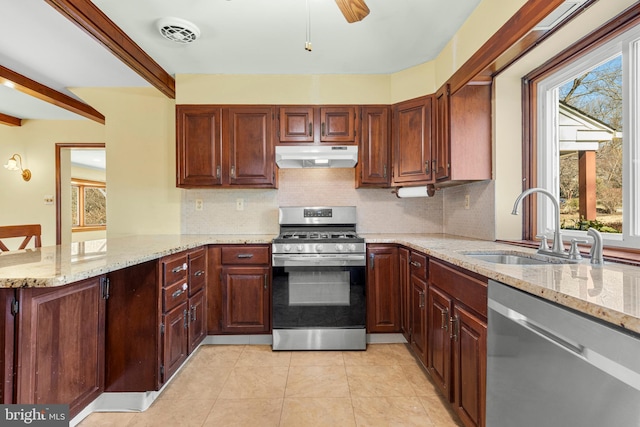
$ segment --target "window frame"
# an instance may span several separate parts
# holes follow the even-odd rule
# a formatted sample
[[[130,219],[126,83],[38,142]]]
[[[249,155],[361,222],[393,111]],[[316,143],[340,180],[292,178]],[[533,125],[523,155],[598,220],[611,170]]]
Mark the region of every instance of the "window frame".
[[[538,111],[538,105],[547,95],[542,91],[539,83],[552,76],[570,70],[575,70],[575,64],[583,63],[597,56],[604,58],[608,54],[600,52],[607,44],[618,43],[620,38],[631,29],[640,26],[640,4],[630,8],[569,47],[527,75],[522,79],[523,121],[523,153],[522,164],[524,189],[535,187],[545,187],[549,185],[549,176],[542,176],[538,152],[538,142],[543,132],[547,132],[544,136],[549,137],[554,130],[545,130],[540,121],[549,119],[551,112],[546,110],[541,116]],[[636,197],[635,206],[629,205],[632,194],[638,195],[637,181],[640,176],[640,166],[631,171],[630,156],[640,158],[638,143],[640,122],[631,123],[630,117],[638,117],[640,105],[640,89],[636,89],[631,104],[637,110],[629,112],[630,108],[625,108],[623,119],[625,124],[624,137],[624,161],[623,174],[628,177],[632,172],[634,178],[626,179],[623,191],[623,210],[627,212],[633,211],[635,230],[629,231],[629,224],[625,225],[625,236],[629,235],[634,242],[611,239],[604,245],[616,251],[619,257],[630,257],[636,260],[639,252],[640,232],[640,197]],[[538,233],[538,223],[546,224],[552,214],[550,204],[545,198],[525,198],[523,205],[523,241],[533,241]],[[638,67],[635,71],[640,72],[640,43],[636,43],[634,56]],[[563,234],[573,237],[584,236],[586,232],[563,230]],[[630,81],[623,81],[623,91],[628,87]],[[542,212],[540,217],[537,203],[540,203]],[[628,66],[623,55],[623,67]],[[631,140],[635,140],[636,144],[627,143]],[[630,73],[624,73],[627,79]]]
[[[78,213],[79,225],[71,225],[72,232],[78,232],[97,231],[106,230],[107,225],[85,225],[84,194],[84,188],[102,188],[106,189],[106,182],[89,180],[77,178],[71,178],[71,187],[78,187]]]

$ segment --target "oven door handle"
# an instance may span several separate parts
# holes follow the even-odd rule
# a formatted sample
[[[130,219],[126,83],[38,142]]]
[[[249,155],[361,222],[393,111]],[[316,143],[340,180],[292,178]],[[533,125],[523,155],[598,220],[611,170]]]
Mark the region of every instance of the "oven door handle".
[[[306,256],[284,255],[273,254],[273,260],[276,261],[277,260],[283,262],[289,261],[298,263],[301,262],[307,263],[309,265],[321,265],[326,262],[347,261],[351,262],[356,261],[365,261],[365,254],[343,255],[335,257],[326,257]]]

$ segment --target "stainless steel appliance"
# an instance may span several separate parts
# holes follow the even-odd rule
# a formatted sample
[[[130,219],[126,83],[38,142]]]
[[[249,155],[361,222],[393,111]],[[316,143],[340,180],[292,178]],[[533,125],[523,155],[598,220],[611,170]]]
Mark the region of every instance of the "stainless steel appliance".
[[[640,337],[628,333],[526,293],[494,281],[489,281],[489,294],[487,362],[487,427],[524,427],[557,426],[567,427],[640,426]]]
[[[364,240],[356,234],[356,207],[281,207],[279,211],[280,234],[272,244],[273,288],[272,315],[273,327],[273,350],[366,350],[366,321],[365,280],[366,252]]]

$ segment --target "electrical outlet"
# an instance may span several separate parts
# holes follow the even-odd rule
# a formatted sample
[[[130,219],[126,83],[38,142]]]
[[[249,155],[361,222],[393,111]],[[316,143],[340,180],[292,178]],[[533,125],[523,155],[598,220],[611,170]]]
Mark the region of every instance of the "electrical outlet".
[[[195,210],[198,211],[202,211],[203,209],[203,200],[201,199],[196,199],[195,202]]]
[[[236,210],[239,211],[243,211],[244,209],[244,200],[245,199],[240,198],[236,199]]]
[[[466,196],[465,194],[464,205],[465,210],[471,209],[470,208],[470,195],[467,194]]]
[[[44,204],[47,205],[53,205],[54,201],[54,196],[52,195],[45,195],[44,198]]]

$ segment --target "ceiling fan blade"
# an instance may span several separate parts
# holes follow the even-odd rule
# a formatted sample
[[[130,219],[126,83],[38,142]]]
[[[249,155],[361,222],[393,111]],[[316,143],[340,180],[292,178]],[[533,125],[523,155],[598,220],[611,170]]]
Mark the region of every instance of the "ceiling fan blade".
[[[342,13],[346,19],[350,23],[357,22],[362,20],[368,15],[370,11],[366,4],[364,0],[335,0]]]

